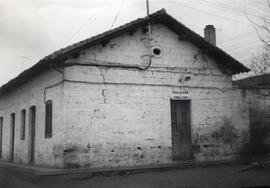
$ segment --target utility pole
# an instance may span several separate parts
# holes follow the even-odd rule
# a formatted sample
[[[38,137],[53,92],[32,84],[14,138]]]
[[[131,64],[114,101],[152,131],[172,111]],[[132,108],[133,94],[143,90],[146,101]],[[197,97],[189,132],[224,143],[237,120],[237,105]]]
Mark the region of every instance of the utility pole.
[[[150,41],[151,30],[150,23],[149,10],[149,0],[146,0],[146,10],[148,21],[148,33],[149,39]]]
[[[148,65],[143,69],[145,70],[149,68],[152,62],[152,58],[151,45],[151,27],[150,23],[149,8],[149,0],[146,0],[146,7],[147,19],[148,25],[147,23],[148,29],[148,34],[147,41],[148,55],[149,57],[148,61]]]

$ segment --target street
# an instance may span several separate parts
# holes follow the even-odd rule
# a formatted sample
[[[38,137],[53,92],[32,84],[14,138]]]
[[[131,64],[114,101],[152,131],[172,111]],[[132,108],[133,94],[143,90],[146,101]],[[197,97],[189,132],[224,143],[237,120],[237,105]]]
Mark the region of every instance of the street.
[[[76,187],[83,188],[90,188],[94,187],[101,188],[155,188],[161,188],[168,187],[172,188],[189,187],[270,187],[270,169],[254,169],[246,171],[241,171],[245,166],[223,166],[221,167],[201,168],[183,169],[160,172],[151,172],[134,174],[93,176],[80,174],[60,176],[50,176],[37,178],[32,175],[26,174],[20,174],[12,170],[0,169],[0,188],[34,188],[39,187],[43,188],[47,187],[54,188],[72,188]]]

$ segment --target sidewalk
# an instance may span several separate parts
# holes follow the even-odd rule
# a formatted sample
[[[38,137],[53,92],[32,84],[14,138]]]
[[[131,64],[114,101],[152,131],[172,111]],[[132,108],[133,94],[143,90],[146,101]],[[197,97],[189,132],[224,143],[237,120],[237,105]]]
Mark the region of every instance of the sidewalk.
[[[101,168],[96,169],[84,168],[64,169],[29,165],[14,163],[4,161],[0,161],[0,169],[8,169],[12,171],[15,171],[19,173],[28,173],[35,176],[40,177],[50,176],[69,175],[75,174],[80,175],[85,175],[89,174],[96,175],[103,175],[107,176],[110,174],[114,175],[119,174],[121,175],[126,174],[132,174],[148,172],[165,171],[171,170],[182,169],[204,167],[213,167],[218,166],[231,165],[240,164],[240,161],[223,161],[203,162],[199,162],[189,161],[170,164],[157,165],[153,166],[143,166],[123,167]]]
[[[270,169],[254,169],[246,171],[241,171],[246,167],[241,165],[214,165],[203,168],[193,168],[178,169],[174,168],[170,170],[166,168],[162,172],[162,168],[158,168],[158,171],[153,171],[153,168],[148,172],[144,170],[131,171],[117,171],[118,174],[106,173],[106,171],[95,175],[90,173],[97,173],[97,171],[86,171],[90,174],[80,174],[74,169],[61,171],[69,172],[69,174],[56,175],[55,171],[59,173],[59,169],[55,169],[39,168],[36,172],[50,172],[54,171],[54,175],[44,176],[37,178],[33,178],[31,174],[27,175],[24,173],[14,173],[17,171],[12,169],[15,165],[4,165],[6,168],[0,168],[0,187],[7,188],[72,188],[76,187],[81,188],[158,188],[180,188],[184,187],[205,188],[203,187],[210,188],[215,187],[220,188],[237,187],[241,188],[262,187],[270,187]],[[25,171],[33,171],[33,166]],[[19,167],[19,169],[24,171],[25,167]],[[121,174],[120,172],[126,172]]]

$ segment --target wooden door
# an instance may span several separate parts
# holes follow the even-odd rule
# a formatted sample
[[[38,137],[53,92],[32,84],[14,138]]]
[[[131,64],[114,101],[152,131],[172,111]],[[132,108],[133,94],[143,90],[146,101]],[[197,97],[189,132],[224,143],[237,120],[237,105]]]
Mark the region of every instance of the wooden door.
[[[190,117],[190,101],[188,100],[171,100],[171,116],[172,136],[172,148],[173,160],[186,160],[191,159],[191,138]]]
[[[35,106],[32,106],[29,111],[29,161],[30,163],[34,163],[35,159],[35,130],[36,114],[36,110]]]
[[[10,117],[10,161],[13,161],[14,157],[14,135],[15,131],[14,133],[15,129],[15,113],[12,113]]]
[[[2,139],[3,133],[2,135],[3,129],[3,117],[0,117],[0,159],[2,156]]]

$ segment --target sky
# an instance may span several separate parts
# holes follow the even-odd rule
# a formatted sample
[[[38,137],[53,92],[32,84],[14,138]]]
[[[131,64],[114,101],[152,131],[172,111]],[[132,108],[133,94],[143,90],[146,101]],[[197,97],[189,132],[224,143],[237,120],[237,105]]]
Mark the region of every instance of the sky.
[[[59,49],[121,25],[138,18],[146,16],[146,4],[145,0],[0,0],[0,85],[2,85],[19,74],[24,70],[32,66],[44,57]],[[191,29],[202,36],[205,25],[211,24],[215,26],[218,46],[244,64],[248,65],[250,56],[259,55],[263,47],[263,43],[259,39],[252,23],[248,19],[258,22],[262,16],[270,18],[270,9],[267,5],[267,0],[149,0],[150,8],[150,14],[163,8],[171,15]]]

